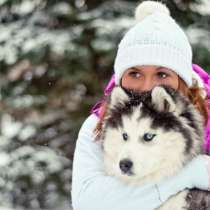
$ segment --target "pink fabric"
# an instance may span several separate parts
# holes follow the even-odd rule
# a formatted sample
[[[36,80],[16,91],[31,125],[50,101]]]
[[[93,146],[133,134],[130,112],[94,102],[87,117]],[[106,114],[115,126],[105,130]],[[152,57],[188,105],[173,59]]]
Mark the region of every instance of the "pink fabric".
[[[108,96],[111,92],[112,90],[115,86],[115,75],[113,74],[104,91],[104,97]],[[92,113],[93,113],[98,117],[100,116],[101,110],[101,105],[103,104],[104,100],[105,99],[103,99],[99,101],[92,107],[91,112]]]
[[[193,64],[193,69],[201,78],[204,84],[205,90],[206,88],[207,96],[208,103],[210,103],[210,75],[202,69],[199,65],[195,64]],[[205,134],[204,149],[206,152],[210,154],[210,109],[208,115],[208,120],[207,125],[205,129]]]
[[[206,72],[198,65],[197,64],[193,64],[193,69],[201,78],[204,84],[205,88],[207,92],[207,97],[209,104],[210,102],[210,75]],[[210,111],[209,113],[208,122],[206,127],[205,130],[205,136],[204,147],[204,151],[210,154]],[[104,91],[104,97],[108,96],[111,92],[112,90],[115,86],[115,75],[113,74]],[[91,113],[93,113],[97,116],[99,117],[101,112],[101,106],[104,101],[104,99],[96,103],[91,110]]]

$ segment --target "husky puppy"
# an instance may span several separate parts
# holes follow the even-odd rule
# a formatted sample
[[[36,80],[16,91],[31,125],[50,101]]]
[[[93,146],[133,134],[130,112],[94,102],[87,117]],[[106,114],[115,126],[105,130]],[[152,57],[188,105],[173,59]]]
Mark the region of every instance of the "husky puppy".
[[[204,119],[188,99],[170,87],[164,86],[156,86],[153,90],[139,94],[117,87],[114,88],[109,99],[107,111],[103,120],[101,133],[100,135],[102,142],[104,153],[104,161],[107,174],[118,178],[126,183],[138,185],[153,182],[157,182],[175,174],[181,169],[196,155],[202,153],[203,134],[204,124]],[[159,210],[174,210],[189,209],[190,198],[187,202],[188,189],[172,197],[159,208]]]

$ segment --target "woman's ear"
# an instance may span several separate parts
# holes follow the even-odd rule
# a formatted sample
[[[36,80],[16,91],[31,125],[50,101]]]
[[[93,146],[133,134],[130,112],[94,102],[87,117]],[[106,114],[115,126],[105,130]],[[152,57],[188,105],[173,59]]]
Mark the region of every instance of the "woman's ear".
[[[171,96],[166,90],[164,87],[160,86],[156,86],[152,91],[151,95],[152,99],[152,103],[158,111],[165,112],[174,112],[176,108],[176,106],[175,102]]]

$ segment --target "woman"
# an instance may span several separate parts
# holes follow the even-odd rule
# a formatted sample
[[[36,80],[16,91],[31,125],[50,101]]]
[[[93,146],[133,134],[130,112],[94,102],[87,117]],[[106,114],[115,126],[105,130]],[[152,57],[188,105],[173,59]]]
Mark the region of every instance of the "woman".
[[[169,9],[160,3],[150,1],[146,1],[139,5],[136,10],[136,17],[139,22],[126,33],[120,43],[114,65],[115,75],[115,85],[121,85],[122,87],[139,91],[151,90],[154,86],[162,84],[168,85],[178,90],[187,96],[202,114],[207,122],[208,118],[208,112],[205,100],[206,98],[206,93],[202,88],[203,86],[201,78],[192,70],[192,49],[185,34],[169,14]],[[106,103],[101,103],[97,117],[94,113],[85,121],[79,133],[74,156],[72,183],[72,203],[74,210],[129,210],[138,208],[142,210],[153,210],[157,208],[171,196],[187,188],[190,189],[195,187],[199,189],[210,190],[210,157],[205,155],[198,156],[194,159],[177,175],[159,183],[144,185],[140,187],[126,185],[115,178],[106,175],[104,170],[102,150],[100,141],[95,141],[95,136],[94,129],[100,132],[100,123],[103,119],[103,115],[106,109]]]

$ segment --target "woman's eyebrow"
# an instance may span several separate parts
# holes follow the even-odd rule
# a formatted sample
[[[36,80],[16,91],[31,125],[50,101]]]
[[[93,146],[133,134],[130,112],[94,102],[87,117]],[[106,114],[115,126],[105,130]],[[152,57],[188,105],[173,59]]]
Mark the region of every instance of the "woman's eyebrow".
[[[160,67],[162,66],[159,67],[155,70],[167,70],[165,71],[169,70],[170,70],[170,69],[166,67]]]
[[[156,70],[163,69],[164,68],[165,70],[165,67],[160,66],[156,68]]]
[[[138,70],[136,71],[141,71],[141,69],[136,67],[132,67],[129,69]]]
[[[157,70],[167,70],[165,71],[170,70],[169,68],[161,66],[160,66],[155,69]],[[131,70],[141,71],[142,69],[138,67],[130,67],[130,71]]]

